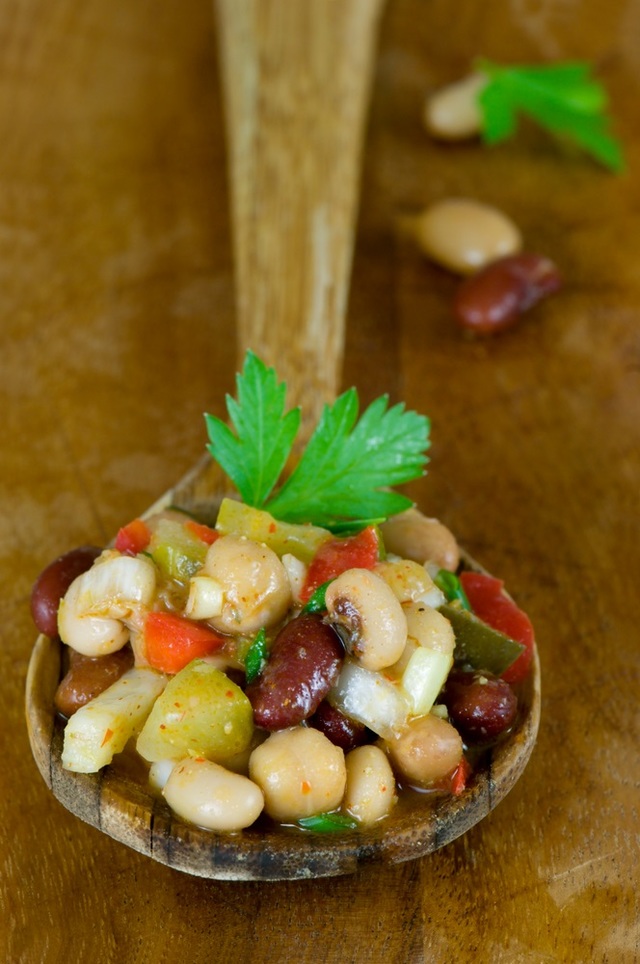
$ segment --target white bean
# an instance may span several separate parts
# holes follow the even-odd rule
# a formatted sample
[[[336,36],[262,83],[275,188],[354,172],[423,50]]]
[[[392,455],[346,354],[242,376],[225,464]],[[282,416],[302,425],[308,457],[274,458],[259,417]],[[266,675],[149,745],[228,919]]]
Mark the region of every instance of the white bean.
[[[364,667],[373,671],[392,665],[400,657],[405,645],[407,633],[406,619],[399,601],[385,581],[368,569],[348,569],[329,584],[325,597],[328,617],[331,622],[345,628],[349,634],[346,643],[347,648]]]
[[[397,801],[396,782],[387,755],[376,745],[365,745],[352,750],[346,757],[347,782],[343,807],[363,825],[370,825],[389,814]]]
[[[437,587],[423,565],[418,562],[408,559],[386,560],[376,565],[374,572],[383,579],[392,590],[401,604],[412,602],[418,602],[434,607],[442,605],[445,601],[444,593]]]
[[[263,810],[264,798],[259,787],[247,777],[234,773],[215,763],[200,757],[195,757],[183,761],[175,765],[163,789],[163,795],[171,809],[183,818],[197,825],[214,831],[227,832],[238,831],[253,824]]]
[[[260,628],[272,626],[284,618],[291,603],[291,592],[288,575],[278,556],[268,547],[243,537],[223,536],[210,545],[201,573],[211,577],[222,586],[224,597],[221,615],[209,619],[211,625],[221,632],[235,634],[248,634],[256,631]]]
[[[308,816],[333,810],[341,804],[346,784],[346,769],[343,751],[328,740],[325,735],[314,729],[300,726],[274,732],[251,755],[249,766],[250,777],[262,789],[265,799],[265,809],[272,818],[284,822],[290,822]]]
[[[442,140],[454,141],[467,139],[479,134],[482,128],[482,113],[478,103],[478,96],[487,84],[487,76],[478,72],[471,74],[457,82],[442,88],[431,95],[426,101],[424,111],[424,120],[426,128],[433,136]]]
[[[455,571],[459,563],[460,555],[458,544],[450,530],[436,519],[427,517],[416,508],[412,508],[389,519],[381,526],[381,530],[385,546],[388,551],[404,558],[422,563],[433,562],[440,568]]]
[[[522,241],[520,232],[514,223],[504,214],[492,206],[475,201],[461,198],[451,198],[434,203],[421,214],[416,223],[416,236],[418,243],[426,255],[446,268],[463,275],[472,274],[499,258],[517,253],[521,249]]]

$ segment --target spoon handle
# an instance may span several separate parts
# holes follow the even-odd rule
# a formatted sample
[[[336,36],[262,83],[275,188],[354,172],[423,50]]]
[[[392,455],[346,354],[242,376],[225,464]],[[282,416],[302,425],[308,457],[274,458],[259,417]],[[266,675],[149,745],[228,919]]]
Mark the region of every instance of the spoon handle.
[[[303,435],[315,424],[324,402],[334,399],[340,385],[344,343],[344,328],[355,228],[362,149],[379,20],[385,0],[216,0],[223,93],[226,111],[236,285],[239,364],[248,347],[273,366],[288,385],[288,403],[303,405]]]

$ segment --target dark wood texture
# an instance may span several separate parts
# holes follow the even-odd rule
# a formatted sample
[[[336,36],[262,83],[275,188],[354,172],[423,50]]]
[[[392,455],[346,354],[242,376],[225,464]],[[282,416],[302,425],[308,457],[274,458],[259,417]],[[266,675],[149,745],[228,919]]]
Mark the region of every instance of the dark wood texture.
[[[232,389],[236,358],[229,197],[214,23],[209,3],[39,2],[5,3],[0,13],[0,382],[1,402],[0,563],[3,585],[0,673],[4,719],[0,817],[4,840],[0,868],[0,956],[8,961],[300,961],[304,962],[633,961],[640,955],[638,899],[638,762],[637,497],[640,474],[640,258],[637,109],[640,2],[625,0],[485,5],[468,0],[390,0],[383,20],[363,172],[363,191],[351,286],[343,385],[357,384],[365,401],[384,391],[433,417],[431,473],[411,491],[429,512],[444,519],[488,569],[504,577],[537,626],[543,675],[543,715],[537,747],[522,779],[495,811],[459,840],[420,860],[315,882],[229,883],[196,879],[149,860],[73,817],[51,795],[32,760],[24,717],[24,683],[34,635],[27,606],[31,584],[47,561],[76,544],[104,541],[184,474],[204,450],[203,410],[223,414],[223,392]],[[513,143],[492,151],[475,146],[442,147],[429,140],[419,121],[425,91],[460,75],[479,52],[499,60],[591,59],[610,89],[617,129],[625,140],[629,173],[616,178],[527,125]],[[456,194],[496,203],[519,223],[529,246],[555,258],[566,277],[565,289],[508,334],[492,343],[469,343],[451,326],[449,308],[456,281],[421,258],[402,228],[405,219],[432,199]]]

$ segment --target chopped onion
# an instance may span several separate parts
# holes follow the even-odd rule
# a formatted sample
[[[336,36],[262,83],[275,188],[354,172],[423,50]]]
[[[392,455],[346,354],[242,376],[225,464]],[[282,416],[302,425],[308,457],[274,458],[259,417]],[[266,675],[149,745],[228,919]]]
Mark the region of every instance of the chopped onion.
[[[379,673],[366,669],[348,658],[344,663],[339,677],[328,698],[331,703],[346,715],[364,724],[380,736],[389,737],[406,722],[409,711],[408,703],[399,688]]]
[[[185,608],[185,617],[196,620],[206,620],[222,614],[224,599],[224,591],[220,583],[209,575],[197,575],[190,578],[189,593]]]
[[[440,652],[424,647],[417,647],[413,653],[405,669],[401,679],[401,686],[410,704],[412,713],[416,715],[423,715],[429,712],[447,678],[453,662],[452,655]]]

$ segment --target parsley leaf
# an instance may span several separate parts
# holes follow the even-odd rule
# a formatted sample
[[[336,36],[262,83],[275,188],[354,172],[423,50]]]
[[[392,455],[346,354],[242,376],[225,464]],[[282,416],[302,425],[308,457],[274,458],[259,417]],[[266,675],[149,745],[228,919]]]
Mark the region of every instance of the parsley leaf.
[[[373,401],[358,420],[359,401],[356,388],[349,389],[331,405],[325,405],[319,422],[292,474],[276,492],[272,493],[291,453],[300,422],[300,411],[296,408],[285,413],[285,384],[278,382],[275,372],[249,351],[246,356],[242,374],[237,377],[238,399],[226,398],[227,410],[235,432],[217,417],[205,415],[209,439],[208,451],[228,475],[247,505],[267,509],[275,518],[289,522],[312,523],[336,530],[371,519],[379,522],[411,506],[412,500],[388,488],[416,478],[424,473],[429,445],[429,419],[398,404],[388,408],[388,397],[384,395]]]
[[[555,135],[572,139],[589,154],[612,171],[619,172],[625,168],[621,146],[610,130],[609,120],[605,113],[608,103],[606,93],[601,84],[591,77],[589,64],[579,62],[531,66],[501,66],[482,59],[476,66],[487,78],[487,83],[478,96],[478,102],[483,118],[483,138],[486,144],[497,144],[515,133],[519,112],[529,116]]]
[[[246,355],[242,373],[237,376],[238,401],[227,395],[226,402],[229,415],[237,435],[217,417],[207,414],[205,418],[210,442],[207,448],[235,485],[245,503],[254,506],[261,506],[275,485],[284,467],[300,424],[300,409],[293,409],[284,414],[286,387],[284,383],[279,383],[274,369],[266,366],[256,355],[249,351]]]
[[[411,500],[397,492],[387,491],[385,487],[407,482],[423,474],[427,459],[425,453],[429,446],[429,419],[406,409],[402,403],[388,408],[388,396],[384,395],[373,401],[357,421],[359,403],[356,388],[350,388],[331,405],[325,405],[320,421],[308,443],[297,466],[282,487],[266,505],[272,515],[290,522],[309,521],[328,528],[346,518],[387,517],[412,506]]]

